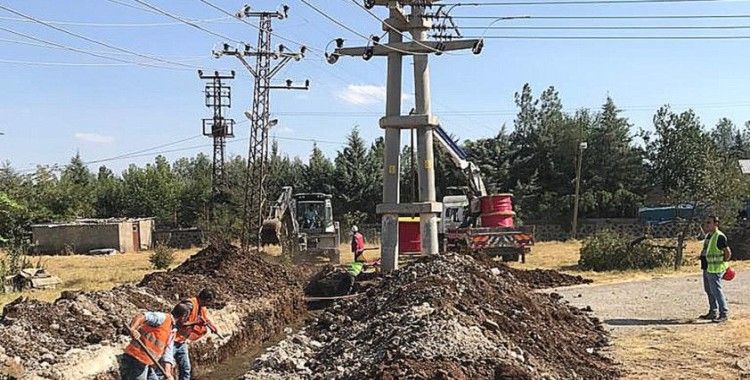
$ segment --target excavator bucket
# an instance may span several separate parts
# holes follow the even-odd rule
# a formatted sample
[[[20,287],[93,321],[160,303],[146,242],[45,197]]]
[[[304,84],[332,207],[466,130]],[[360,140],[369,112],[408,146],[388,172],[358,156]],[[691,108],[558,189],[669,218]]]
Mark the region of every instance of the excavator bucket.
[[[263,221],[260,236],[262,245],[271,244],[279,244],[280,240],[282,224],[280,220],[276,219],[267,219]]]

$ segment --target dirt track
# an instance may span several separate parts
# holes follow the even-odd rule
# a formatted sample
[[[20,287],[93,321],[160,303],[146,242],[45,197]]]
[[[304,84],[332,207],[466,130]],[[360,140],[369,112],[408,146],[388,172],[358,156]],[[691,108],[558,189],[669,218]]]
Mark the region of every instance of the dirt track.
[[[707,304],[700,276],[695,275],[616,284],[575,286],[555,290],[574,305],[581,307],[589,306],[612,333],[614,346],[612,351],[617,360],[623,362],[627,378],[693,379],[698,378],[729,379],[746,378],[738,366],[750,361],[750,310],[747,299],[750,289],[750,272],[743,271],[731,282],[724,284],[731,311],[731,321],[726,324],[714,324],[696,320],[697,316],[706,312]]]

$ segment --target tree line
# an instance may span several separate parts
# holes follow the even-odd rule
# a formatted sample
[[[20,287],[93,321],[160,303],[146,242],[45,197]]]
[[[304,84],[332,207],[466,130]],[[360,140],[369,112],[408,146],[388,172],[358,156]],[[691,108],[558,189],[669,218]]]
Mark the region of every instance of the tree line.
[[[646,205],[688,203],[703,205],[726,217],[734,215],[748,194],[748,183],[740,172],[737,159],[750,158],[750,121],[739,127],[726,117],[708,128],[692,110],[677,113],[666,104],[654,113],[652,132],[638,131],[609,97],[598,110],[580,109],[572,113],[564,112],[560,94],[551,86],[536,97],[528,83],[514,96],[518,112],[511,129],[503,126],[494,137],[459,141],[471,160],[480,167],[485,182],[494,192],[512,192],[519,220],[569,224],[572,212],[578,151],[581,141],[588,145],[582,156],[580,214],[582,218],[635,218],[639,206]],[[159,226],[206,226],[211,199],[211,159],[203,153],[171,162],[161,155],[145,166],[131,165],[118,175],[104,165],[92,172],[78,154],[63,167],[39,165],[32,173],[22,173],[7,164],[0,167],[0,239],[6,240],[25,234],[32,223],[69,220],[77,218],[155,217]],[[375,206],[381,199],[383,138],[367,143],[356,126],[347,137],[347,142],[331,160],[315,145],[306,160],[282,154],[274,142],[270,155],[267,198],[270,202],[277,197],[282,186],[292,185],[296,192],[322,192],[334,195],[334,216],[345,224],[376,222]],[[228,235],[237,233],[241,219],[246,163],[242,157],[234,156],[226,162],[227,192],[222,199],[221,223],[225,225]],[[436,151],[436,185],[439,199],[467,183],[446,158]],[[408,146],[402,150],[401,199],[405,203],[414,199],[416,175],[412,170],[412,152]]]

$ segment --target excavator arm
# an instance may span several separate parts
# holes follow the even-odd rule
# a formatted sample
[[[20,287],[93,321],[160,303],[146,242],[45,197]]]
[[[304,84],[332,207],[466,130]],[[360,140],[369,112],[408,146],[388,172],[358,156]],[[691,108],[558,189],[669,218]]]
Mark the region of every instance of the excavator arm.
[[[299,229],[296,216],[296,211],[293,204],[292,187],[286,186],[282,188],[282,192],[274,203],[269,208],[269,213],[267,217],[263,222],[260,233],[262,244],[278,244],[297,236]]]
[[[437,146],[440,151],[449,158],[456,167],[461,170],[465,177],[472,192],[477,196],[486,196],[487,192],[478,167],[472,162],[467,160],[468,156],[466,152],[452,140],[448,134],[439,126],[433,129],[434,133],[433,135],[434,141],[437,141]]]

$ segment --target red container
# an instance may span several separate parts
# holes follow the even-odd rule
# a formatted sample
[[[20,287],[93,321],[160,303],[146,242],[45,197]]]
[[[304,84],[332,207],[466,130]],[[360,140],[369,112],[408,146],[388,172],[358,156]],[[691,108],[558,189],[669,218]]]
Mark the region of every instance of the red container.
[[[512,200],[512,194],[506,194],[493,194],[480,198],[481,210],[481,227],[513,227],[515,212],[513,211]]]
[[[512,202],[512,194],[494,194],[486,196],[480,198],[481,209],[482,215],[486,214],[490,214],[500,212],[509,211],[513,211]]]
[[[403,217],[399,217],[399,244],[398,253],[421,253],[421,243],[420,222],[420,218]]]
[[[514,226],[514,220],[515,212],[511,211],[503,211],[503,212],[488,214],[481,214],[481,227],[508,227],[510,228]]]

